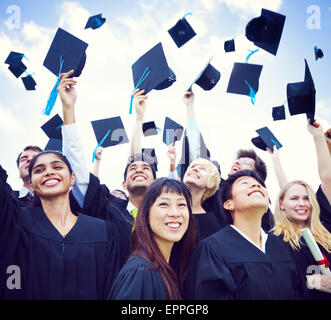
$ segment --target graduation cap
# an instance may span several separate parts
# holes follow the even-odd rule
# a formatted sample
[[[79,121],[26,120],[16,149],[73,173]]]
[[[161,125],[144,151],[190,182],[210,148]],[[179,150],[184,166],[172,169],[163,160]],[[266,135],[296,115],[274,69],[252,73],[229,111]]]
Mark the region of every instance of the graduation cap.
[[[183,134],[183,127],[179,124],[168,117],[166,117],[165,120],[163,130],[163,142],[168,146],[173,143],[174,145],[175,143],[175,142],[180,140]]]
[[[194,83],[195,83],[200,86],[203,90],[210,90],[214,87],[215,87],[219,80],[221,76],[221,73],[215,68],[210,64],[211,58],[203,69],[198,76],[190,86],[190,90],[191,90]]]
[[[304,59],[305,63],[305,77],[303,82],[291,83],[287,84],[287,95],[289,111],[291,115],[294,115],[303,113],[307,113],[307,118],[311,120],[311,124],[314,122],[315,110],[315,98],[316,92],[313,80],[307,63],[306,59]]]
[[[231,52],[235,51],[235,42],[233,38],[232,40],[228,40],[224,42],[224,48],[225,52]]]
[[[190,25],[185,18],[186,18],[187,15],[192,15],[192,13],[186,13],[170,30],[169,28],[168,32],[176,44],[179,49],[182,46],[196,35],[195,31],[193,29]]]
[[[46,152],[46,150],[50,150],[55,151],[62,152],[62,140],[58,139],[56,139],[51,138],[48,142],[44,149]]]
[[[167,88],[174,82],[176,81],[176,77],[173,71],[169,68],[163,49],[162,45],[163,44],[159,43],[151,49],[138,59],[132,66],[132,70],[134,85],[135,89],[140,88],[142,91],[144,88],[146,94],[154,89],[159,90]]]
[[[316,47],[318,46],[314,46],[315,61],[318,60],[318,59],[323,57],[324,55],[323,51],[319,48]]]
[[[120,116],[116,116],[118,117],[114,117],[103,119],[92,121],[91,122],[98,144],[94,150],[93,155],[92,162],[94,162],[95,155],[97,149],[101,146],[105,148],[112,146],[129,142],[123,123]]]
[[[106,19],[107,18],[102,18],[102,14],[97,14],[99,15],[90,16],[85,26],[85,29],[90,28],[95,29],[99,28],[105,23]]]
[[[22,62],[18,67],[10,65],[8,68],[14,75],[17,78],[19,78],[22,74],[23,73],[26,71],[27,68]]]
[[[26,56],[22,53],[18,53],[18,52],[11,51],[5,61],[5,64],[9,64],[11,66],[18,67],[20,66],[22,62],[22,58]]]
[[[65,73],[73,69],[75,71],[71,77],[79,77],[85,65],[86,59],[86,51],[88,44],[64,30],[59,27],[54,38],[47,54],[43,63],[44,66],[55,75],[58,77],[60,73]]]
[[[277,149],[281,149],[282,145],[268,128],[269,127],[264,127],[255,131],[258,133],[258,137],[252,138],[251,140],[254,145],[259,148],[265,151],[267,150],[267,146],[272,152],[273,150],[273,146],[276,145]]]
[[[274,121],[281,120],[287,119],[286,118],[285,113],[285,109],[284,105],[281,106],[273,107],[272,112],[272,116]]]
[[[263,65],[252,64],[246,63],[234,63],[227,89],[227,93],[232,93],[250,96],[253,104],[255,100],[255,96],[258,91],[259,87],[259,80]]]
[[[55,139],[62,140],[62,135],[61,128],[63,125],[63,121],[59,115],[57,114],[54,116],[44,124],[41,127],[41,128],[50,139]]]
[[[147,162],[155,168],[155,171],[159,170],[157,169],[158,161],[155,150],[154,148],[142,148],[142,152],[144,161],[149,159],[151,159]],[[145,156],[147,156],[147,157],[145,160]],[[151,161],[153,162],[150,162]]]
[[[22,77],[22,80],[25,87],[27,91],[35,90],[35,87],[37,84],[33,78],[32,75],[29,75],[25,77]]]
[[[282,34],[283,29],[286,17],[284,15],[265,9],[261,9],[261,16],[258,17],[251,20],[246,26],[245,34],[248,40],[254,42],[255,45],[261,48],[274,55],[276,55]]]
[[[147,122],[143,123],[142,128],[142,129],[144,136],[148,136],[157,135],[158,133],[158,131],[156,125],[154,121],[149,121],[151,122]]]

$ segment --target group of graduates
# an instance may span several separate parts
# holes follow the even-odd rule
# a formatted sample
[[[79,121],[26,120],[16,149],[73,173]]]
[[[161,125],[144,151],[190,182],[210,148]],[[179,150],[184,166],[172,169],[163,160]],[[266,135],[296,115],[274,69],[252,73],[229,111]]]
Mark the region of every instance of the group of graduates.
[[[98,178],[102,149],[98,150],[93,174],[87,169],[75,119],[76,85],[73,70],[61,76],[57,90],[62,102],[63,116],[63,153],[29,146],[18,156],[17,165],[24,185],[21,191],[13,191],[7,182],[7,173],[0,165],[0,299],[101,299],[138,300],[217,299],[254,300],[331,299],[331,274],[319,274],[318,265],[300,232],[301,228],[309,228],[325,258],[322,262],[327,269],[331,256],[331,128],[325,131],[316,121],[307,125],[315,144],[321,185],[316,193],[303,181],[288,182],[281,165],[278,149],[268,150],[272,158],[280,189],[273,213],[269,208],[270,201],[265,184],[267,169],[262,159],[252,150],[239,150],[226,180],[221,178],[219,167],[209,159],[194,114],[194,93],[190,90],[185,91],[183,99],[187,113],[187,126],[184,137],[185,159],[179,176],[176,170],[176,150],[171,144],[167,152],[170,162],[169,177],[157,178],[153,159],[142,152],[142,125],[146,109],[147,94],[138,89],[133,93],[136,116],[130,147],[129,160],[124,169],[123,190],[110,191]],[[14,265],[20,268],[20,284],[8,287],[9,276],[8,267]]]

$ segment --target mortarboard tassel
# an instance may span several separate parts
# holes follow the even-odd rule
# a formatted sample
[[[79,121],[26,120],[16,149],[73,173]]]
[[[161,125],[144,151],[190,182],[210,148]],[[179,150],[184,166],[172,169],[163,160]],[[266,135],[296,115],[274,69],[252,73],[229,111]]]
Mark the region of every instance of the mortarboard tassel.
[[[129,114],[132,114],[133,95],[134,91],[138,88],[139,88],[139,87],[145,79],[149,76],[150,72],[149,67],[146,67],[136,86],[133,91],[131,95],[130,105]],[[146,76],[145,74],[146,72]]]
[[[96,158],[96,154],[97,150],[101,145],[102,147],[102,145],[110,133],[110,130],[108,130],[108,132],[106,134],[100,142],[96,147],[93,152],[92,161],[93,164],[95,159]]]
[[[60,65],[59,72],[57,78],[57,80],[52,90],[48,99],[47,104],[43,111],[42,110],[42,114],[49,116],[54,106],[58,95],[57,90],[56,90],[60,82],[60,76],[62,69],[64,60],[62,54],[60,57]]]
[[[249,91],[249,95],[251,99],[251,102],[254,106],[255,104],[255,97],[256,93],[252,87],[248,82],[249,81],[245,80],[244,81],[249,88],[250,92]]]
[[[187,13],[180,19],[183,20],[186,18],[186,16],[191,15],[193,14],[190,12]]]
[[[259,51],[259,49],[253,50],[248,49],[249,53],[250,52],[247,56],[245,60],[246,64],[247,63],[250,57],[255,53]]]
[[[279,143],[273,139],[272,138],[270,139],[273,144],[278,148],[276,149],[280,149]]]

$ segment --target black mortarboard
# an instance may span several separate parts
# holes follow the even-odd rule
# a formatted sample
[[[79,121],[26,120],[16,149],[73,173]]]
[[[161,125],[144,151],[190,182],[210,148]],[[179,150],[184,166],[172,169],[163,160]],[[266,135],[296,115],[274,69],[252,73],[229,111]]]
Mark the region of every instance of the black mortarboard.
[[[27,68],[23,63],[20,63],[18,67],[17,67],[10,65],[8,68],[14,75],[16,78],[19,78],[22,74]]]
[[[158,161],[155,150],[154,148],[142,148],[143,159],[146,160],[145,157],[146,154],[147,156],[152,162],[147,162],[151,165],[154,166],[156,172],[158,169],[157,170]]]
[[[233,67],[228,85],[227,92],[229,93],[233,93],[251,96],[251,91],[250,87],[257,93],[259,86],[259,79],[263,66],[261,65],[245,63],[234,63],[234,67]]]
[[[313,80],[306,60],[305,58],[305,77],[303,82],[291,83],[287,84],[287,94],[289,111],[291,115],[301,114],[302,113],[306,113],[308,118],[310,119],[312,124],[314,122],[315,110],[315,98],[316,92]]]
[[[15,67],[19,67],[22,62],[23,61],[21,61],[24,56],[24,54],[22,53],[14,52],[12,50],[5,61],[5,63]]]
[[[85,29],[90,28],[95,29],[99,28],[105,23],[106,19],[107,18],[102,18],[102,14],[97,14],[99,15],[90,16],[86,24]]]
[[[172,28],[168,30],[168,32],[176,44],[178,48],[179,48],[195,36],[196,34],[192,27],[190,25],[185,18],[186,15],[178,21]]]
[[[200,73],[194,82],[191,84],[190,89],[191,89],[193,84],[195,83],[200,86],[203,90],[210,90],[214,87],[215,87],[219,80],[221,76],[221,73],[215,68],[210,64],[211,58],[208,63]]]
[[[273,150],[273,146],[276,145],[277,149],[281,149],[282,145],[268,128],[269,127],[264,127],[255,131],[259,134],[259,136],[254,138],[251,140],[254,145],[259,148],[265,151],[267,150],[267,146],[272,152]]]
[[[57,139],[62,140],[62,135],[61,128],[63,125],[63,121],[59,115],[57,114],[54,116],[43,125],[42,124],[41,128],[50,139]]]
[[[173,144],[181,139],[183,132],[183,127],[179,124],[171,119],[167,117],[165,119],[163,130],[163,142],[167,145]]]
[[[261,48],[274,55],[276,55],[280,41],[286,17],[284,15],[265,9],[261,9],[261,16],[257,17],[253,19],[246,25],[246,29],[245,33],[248,40],[252,41],[257,46]]]
[[[159,43],[151,49],[138,59],[132,66],[132,70],[134,85],[135,88],[144,89],[146,94],[154,89],[164,89],[170,86],[176,79],[176,78],[173,72],[169,67],[167,63],[163,48],[161,43]]]
[[[37,84],[31,75],[29,75],[25,77],[22,77],[22,80],[25,87],[27,91],[35,90],[35,87]]]
[[[285,109],[284,105],[281,106],[273,107],[272,112],[272,116],[274,121],[281,120],[282,120],[286,119],[285,110]]]
[[[124,127],[120,116],[105,119],[97,120],[91,122],[98,144],[104,148],[117,145],[119,144],[126,143],[129,141]]]
[[[86,54],[85,52],[88,44],[62,29],[58,27],[58,29],[44,61],[43,65],[55,75],[58,76],[61,70],[61,73],[65,73],[73,69],[75,71],[72,77],[78,77],[81,73],[84,67],[86,60]],[[61,59],[63,59],[63,64],[61,69]]]
[[[148,136],[157,135],[158,133],[158,131],[156,125],[154,121],[149,121],[151,122],[147,122],[143,123],[142,128],[142,129],[144,136]]]
[[[318,60],[318,59],[323,57],[324,55],[323,51],[319,48],[316,47],[318,46],[314,46],[315,61]]]
[[[235,43],[234,39],[226,41],[224,43],[224,48],[225,52],[231,52],[235,51]]]
[[[62,152],[62,140],[58,139],[56,139],[50,138],[45,148],[44,147],[45,152],[46,150],[50,150]]]

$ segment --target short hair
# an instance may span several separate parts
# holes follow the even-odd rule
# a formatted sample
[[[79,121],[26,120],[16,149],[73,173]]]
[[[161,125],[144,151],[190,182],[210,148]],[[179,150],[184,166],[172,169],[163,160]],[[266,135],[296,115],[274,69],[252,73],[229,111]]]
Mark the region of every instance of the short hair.
[[[266,180],[267,174],[267,167],[265,163],[256,153],[253,149],[246,149],[248,150],[243,149],[239,149],[237,153],[237,159],[242,158],[250,158],[254,160],[255,161],[255,165],[254,166],[256,171],[262,179],[264,181]]]
[[[137,161],[141,161],[145,162],[149,165],[151,169],[153,174],[153,178],[156,179],[156,171],[154,158],[144,153],[140,153],[129,157],[127,164],[125,168],[124,175],[124,181],[126,181],[128,169],[131,164]]]
[[[23,152],[28,150],[32,150],[37,152],[41,152],[43,151],[40,147],[36,146],[27,146],[22,150],[24,151],[20,152],[16,160],[17,166],[18,168],[19,166],[19,164],[20,158]]]
[[[210,169],[211,173],[208,179],[208,182],[212,182],[214,187],[206,191],[204,195],[203,194],[202,202],[209,198],[215,194],[219,187],[220,182],[221,178],[217,166],[212,162],[206,159],[202,158],[199,158],[190,163],[190,164],[186,171],[194,164],[201,165],[205,166]]]
[[[37,159],[41,156],[47,154],[54,154],[64,162],[67,166],[70,173],[71,175],[73,172],[72,168],[68,160],[64,154],[60,152],[56,151],[48,150],[47,151],[43,151],[35,155],[32,159],[30,163],[29,170],[29,177],[31,181],[32,171],[33,167]]]

